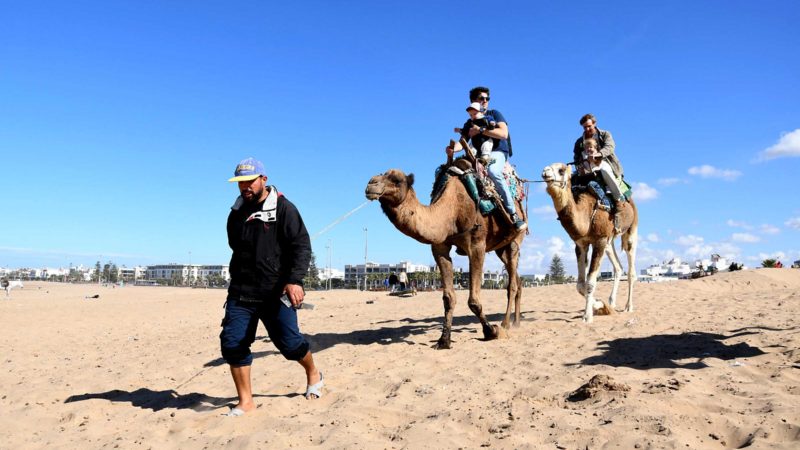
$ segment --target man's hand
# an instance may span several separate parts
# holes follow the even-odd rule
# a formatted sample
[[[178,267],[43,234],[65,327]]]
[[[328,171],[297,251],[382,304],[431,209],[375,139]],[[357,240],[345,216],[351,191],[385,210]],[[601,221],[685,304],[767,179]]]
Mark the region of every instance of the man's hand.
[[[473,125],[468,131],[469,137],[471,138],[479,134],[480,134],[480,129],[477,125]]]
[[[304,299],[304,291],[302,286],[294,284],[287,284],[284,289],[284,291],[287,295],[295,308],[299,308]]]
[[[455,133],[460,134],[462,133],[462,129],[458,127],[455,127],[454,130]]]

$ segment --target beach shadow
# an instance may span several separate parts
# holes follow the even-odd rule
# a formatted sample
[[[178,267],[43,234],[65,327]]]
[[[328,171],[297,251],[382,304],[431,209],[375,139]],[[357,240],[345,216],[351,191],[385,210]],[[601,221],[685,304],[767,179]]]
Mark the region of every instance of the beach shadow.
[[[719,334],[700,332],[689,332],[675,335],[656,335],[638,338],[623,338],[599,342],[598,347],[604,353],[584,359],[579,363],[570,363],[565,365],[606,365],[616,367],[626,367],[643,370],[658,368],[702,369],[709,366],[702,361],[707,358],[716,358],[727,360],[763,355],[765,352],[744,342],[728,345],[722,342],[730,338],[759,333],[753,332],[741,332],[727,336]],[[677,361],[696,358],[696,361],[682,363]]]
[[[440,325],[434,322],[428,324],[417,324],[395,327],[383,327],[378,329],[358,330],[345,333],[324,333],[310,334],[306,335],[311,344],[313,351],[318,352],[333,347],[338,344],[365,345],[377,344],[386,345],[398,344],[415,345],[416,343],[410,340],[408,337],[430,333],[434,333],[440,330]],[[457,332],[454,328],[452,332]]]
[[[114,390],[98,393],[87,393],[79,395],[72,395],[63,402],[68,403],[97,399],[107,400],[113,402],[127,402],[136,407],[151,410],[155,412],[165,409],[190,409],[198,412],[209,411],[227,406],[236,401],[236,397],[223,398],[213,397],[198,393],[180,394],[174,390],[155,391],[145,388],[141,388],[131,392],[120,390]]]
[[[556,321],[565,322],[569,323],[582,318],[582,314],[576,315],[575,311],[561,311],[551,310],[547,311],[543,311],[541,314],[549,318],[543,320],[552,322]],[[554,314],[564,316],[568,317],[553,317]]]
[[[307,334],[307,338],[312,344],[312,350],[316,352],[321,351],[339,344],[368,345],[377,343],[383,345],[401,344],[416,345],[417,343],[409,339],[412,336],[430,334],[434,343],[439,337],[442,329],[443,317],[433,317],[418,319],[408,317],[400,319],[395,319],[376,322],[378,324],[400,323],[406,325],[396,326],[386,326],[378,329],[358,330],[345,333],[329,333]],[[472,313],[453,317],[451,333],[455,335],[462,333],[478,334],[480,332],[479,321]],[[504,318],[504,313],[486,314],[487,320],[494,324],[498,324]],[[522,321],[531,320],[523,317]],[[521,314],[532,313],[532,311],[528,311]]]

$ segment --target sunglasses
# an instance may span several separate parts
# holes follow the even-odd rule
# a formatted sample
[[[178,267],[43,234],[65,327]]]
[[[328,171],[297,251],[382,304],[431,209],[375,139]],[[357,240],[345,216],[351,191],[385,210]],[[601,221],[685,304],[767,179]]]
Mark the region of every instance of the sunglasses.
[[[490,99],[490,97],[488,96],[481,96],[477,98],[479,99],[477,100],[482,101],[487,101],[487,103]]]

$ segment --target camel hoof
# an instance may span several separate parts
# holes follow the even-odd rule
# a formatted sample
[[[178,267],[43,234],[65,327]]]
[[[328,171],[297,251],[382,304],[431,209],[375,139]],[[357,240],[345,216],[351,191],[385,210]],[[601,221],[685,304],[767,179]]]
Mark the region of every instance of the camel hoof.
[[[488,341],[491,340],[497,339],[500,327],[496,325],[491,325],[487,326],[483,326],[484,340]]]
[[[593,316],[591,315],[584,315],[582,320],[584,321],[582,322],[589,324],[593,322]]]
[[[440,339],[433,347],[434,349],[439,350],[451,349],[451,342]]]
[[[509,337],[507,330],[505,328],[497,326],[498,325],[493,325],[492,327],[495,333],[496,337],[496,339],[508,339]]]

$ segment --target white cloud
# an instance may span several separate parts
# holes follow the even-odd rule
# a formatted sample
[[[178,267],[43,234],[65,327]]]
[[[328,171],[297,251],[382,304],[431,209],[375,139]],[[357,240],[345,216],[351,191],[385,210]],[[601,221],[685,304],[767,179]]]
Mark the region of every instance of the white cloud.
[[[567,273],[574,274],[577,267],[573,251],[565,252],[567,241],[557,236],[550,236],[552,237],[540,239],[536,238],[524,240],[522,246],[520,253],[519,272],[525,274],[544,274],[548,272],[553,255],[557,254],[561,258]],[[503,267],[498,258],[487,255],[486,261],[487,265],[490,261],[497,261],[495,271]]]
[[[758,256],[759,260],[771,259],[782,260],[787,260],[786,255],[784,252],[780,251],[775,251],[777,252],[767,253],[759,253]]]
[[[638,201],[646,201],[651,200],[657,198],[659,194],[657,190],[644,183],[638,182],[640,183],[634,183],[633,190],[634,194],[634,198]]]
[[[762,234],[778,234],[780,231],[780,229],[772,225],[768,224],[763,224],[760,226],[760,230]]]
[[[800,230],[800,217],[795,217],[788,220],[783,224],[786,226],[795,229]]]
[[[660,240],[659,236],[655,233],[649,233],[646,237],[647,241],[652,242],[659,242]]]
[[[551,254],[557,254],[563,258],[564,254],[565,241],[559,237],[553,236],[547,240],[548,245],[548,252]]]
[[[694,235],[687,235],[678,237],[675,241],[676,244],[687,247],[701,244],[705,241],[702,237]]]
[[[519,264],[519,272],[524,274],[539,273],[546,273],[547,269],[543,265],[545,257],[544,253],[540,251],[531,251],[527,252],[521,253]]]
[[[662,178],[657,181],[657,183],[663,186],[671,186],[677,184],[688,184],[687,180],[680,178],[671,177],[667,178]]]
[[[553,206],[551,205],[545,205],[543,206],[536,207],[531,210],[531,211],[534,215],[551,216],[555,216],[556,212]]]
[[[714,244],[715,252],[726,258],[730,260],[735,260],[741,253],[741,249],[732,244],[723,242],[723,243]]]
[[[753,234],[745,233],[734,233],[731,237],[732,241],[736,242],[747,243],[755,243],[760,242],[761,238]]]
[[[697,244],[691,246],[685,250],[685,253],[688,257],[696,259],[701,259],[710,257],[711,254],[714,253],[714,247],[711,245]]]
[[[743,174],[739,171],[727,169],[722,169],[716,168],[710,165],[703,165],[689,168],[687,172],[691,175],[699,176],[702,178],[718,178],[727,181],[733,181]]]
[[[778,142],[774,145],[764,150],[758,154],[757,161],[763,161],[786,157],[800,157],[800,129],[795,129],[797,130],[782,134]]]
[[[738,228],[742,228],[747,230],[751,230],[753,227],[745,222],[736,221],[734,220],[730,219],[726,221],[727,226]]]

